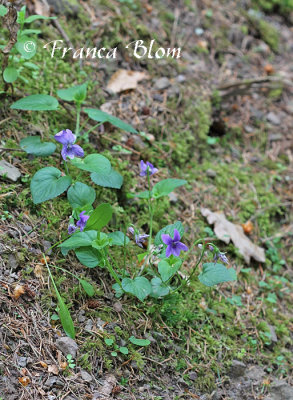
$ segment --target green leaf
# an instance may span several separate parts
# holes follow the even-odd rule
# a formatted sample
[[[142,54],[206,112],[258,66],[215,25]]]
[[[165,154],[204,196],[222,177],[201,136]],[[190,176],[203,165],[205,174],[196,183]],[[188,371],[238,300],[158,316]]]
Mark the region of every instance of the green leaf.
[[[120,189],[123,183],[123,178],[119,173],[112,169],[110,170],[112,171],[105,173],[98,173],[94,172],[91,174],[91,178],[93,182],[100,186],[105,187]]]
[[[61,176],[61,171],[54,167],[45,167],[36,172],[31,181],[30,187],[33,199],[34,204],[38,204],[56,197],[63,193],[71,184],[71,177],[67,176]]]
[[[93,286],[87,281],[83,279],[79,279],[79,281],[87,295],[91,297],[94,295],[95,291]]]
[[[0,16],[2,17],[6,15],[8,11],[8,8],[3,5],[0,5]]]
[[[138,339],[133,336],[132,335],[129,339],[129,341],[135,345],[142,347],[150,345],[150,341],[147,339]]]
[[[127,347],[125,347],[121,346],[120,348],[119,346],[119,350],[122,354],[127,355],[129,352]]]
[[[149,191],[142,191],[144,192],[134,193],[129,193],[128,192],[127,197],[132,198],[137,198],[148,199],[149,197]],[[152,197],[152,194],[151,195]]]
[[[111,355],[114,357],[116,357],[118,355],[116,351],[113,351],[112,353],[111,351]]]
[[[235,281],[237,277],[236,272],[233,268],[228,268],[222,264],[216,263],[218,264],[212,263],[207,263],[203,264],[203,269],[201,273],[198,277],[200,281],[200,282],[209,287],[216,285],[220,283],[232,281]]]
[[[18,77],[18,72],[16,68],[12,67],[6,67],[3,73],[3,77],[5,81],[5,82],[9,83],[13,83]]]
[[[108,346],[112,346],[114,342],[114,340],[109,338],[107,338],[104,340],[106,345]]]
[[[58,312],[61,322],[63,328],[66,334],[73,339],[75,338],[75,331],[73,322],[71,316],[67,307],[65,303],[59,293],[55,293],[57,294],[59,311]]]
[[[125,131],[133,133],[137,133],[137,131],[130,125],[126,123],[120,119],[109,114],[98,109],[94,109],[88,108],[83,110],[88,114],[89,118],[102,123],[108,122],[117,127]]]
[[[99,231],[105,226],[106,226],[111,219],[112,217],[113,211],[111,205],[108,203],[102,203],[94,210],[86,224],[86,230],[93,229]]]
[[[115,296],[116,298],[120,298],[122,296],[124,292],[120,285],[117,283],[116,283],[112,285],[112,287],[115,291]]]
[[[129,239],[124,233],[120,231],[115,231],[117,232],[112,232],[108,234],[108,237],[111,238],[112,242],[112,245],[123,246],[128,244],[130,240]]]
[[[63,100],[68,101],[74,101],[78,103],[82,103],[86,98],[87,92],[87,83],[84,83],[84,84],[65,89],[61,89],[57,91],[57,95]]]
[[[152,192],[153,197],[155,198],[159,198],[163,196],[165,196],[172,192],[176,188],[186,184],[187,182],[186,180],[178,179],[166,179],[161,181],[154,185]]]
[[[67,193],[67,197],[69,202],[73,209],[85,206],[89,204],[91,205],[95,201],[96,195],[96,194],[95,190],[91,187],[85,184],[80,182],[75,182],[69,189]]]
[[[107,174],[110,173],[111,169],[111,164],[109,160],[105,157],[99,154],[91,154],[82,159],[78,158],[74,158],[71,162],[73,165],[80,169],[85,170],[91,172],[95,172],[103,174]]]
[[[37,35],[41,33],[43,31],[36,29],[25,29],[19,33],[21,36],[23,35],[27,36],[26,35],[36,34]]]
[[[81,264],[82,264],[89,268],[93,268],[99,265],[102,259],[102,257],[100,253],[95,249],[90,246],[84,246],[86,247],[81,247],[77,249],[75,249],[75,253],[77,257]]]
[[[63,247],[69,250],[72,249],[76,249],[80,247],[84,247],[91,246],[93,241],[97,238],[97,232],[94,230],[89,230],[87,231],[79,232],[75,233],[68,239],[59,245],[58,247]]]
[[[182,263],[183,262],[179,259],[175,264],[171,264],[167,261],[170,259],[164,259],[160,261],[158,265],[158,270],[161,276],[163,282],[165,282],[169,280],[179,269]]]
[[[24,150],[29,154],[32,154],[36,156],[48,156],[52,154],[55,150],[57,146],[53,143],[49,142],[41,142],[41,138],[38,136],[31,136],[25,138],[20,141],[20,147]]]
[[[150,297],[156,298],[163,297],[169,294],[170,290],[170,287],[163,283],[161,279],[158,277],[156,277],[151,280],[152,291],[150,295],[152,296]]]
[[[131,294],[135,296],[140,300],[142,301],[150,294],[152,289],[151,286],[150,282],[144,277],[137,277],[133,279],[128,278],[124,278],[122,281],[122,287],[124,291]]]
[[[23,98],[13,103],[10,108],[13,109],[23,110],[44,111],[55,110],[57,109],[59,104],[57,100],[53,97],[48,95],[40,94],[36,94],[38,95],[31,95]]]
[[[15,47],[24,59],[31,59],[36,54],[37,46],[36,41],[30,37],[29,36],[21,35],[18,39],[15,45]]]
[[[35,21],[36,20],[42,20],[57,19],[57,17],[50,17],[39,15],[32,15],[28,17],[24,20],[24,23],[30,23]]]
[[[176,223],[167,226],[160,230],[156,235],[154,243],[157,246],[164,244],[161,237],[163,233],[164,234],[167,234],[171,236],[172,237],[174,237],[174,230],[177,229],[180,234],[181,238],[183,236],[184,232],[184,228],[181,222],[179,221],[174,222]]]

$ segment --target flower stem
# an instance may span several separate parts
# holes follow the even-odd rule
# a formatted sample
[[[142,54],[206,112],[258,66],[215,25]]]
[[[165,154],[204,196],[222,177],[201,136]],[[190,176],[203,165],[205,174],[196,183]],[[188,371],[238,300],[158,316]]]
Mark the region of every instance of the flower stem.
[[[120,287],[122,287],[122,283],[117,274],[110,263],[109,262],[106,256],[104,251],[102,251],[102,254],[106,264],[106,266],[111,276],[113,277]]]
[[[64,159],[64,164],[67,177],[68,175],[69,177],[69,172],[67,163]]]
[[[76,121],[76,126],[75,133],[77,137],[79,136],[80,124],[80,116],[81,108],[81,104],[78,102],[76,105],[77,114]]]
[[[147,173],[148,189],[149,195],[148,199],[149,213],[150,220],[149,227],[149,233],[148,248],[148,252],[150,252],[152,239],[153,218],[153,207],[151,197],[152,197],[152,193],[150,179],[149,166],[147,169]]]

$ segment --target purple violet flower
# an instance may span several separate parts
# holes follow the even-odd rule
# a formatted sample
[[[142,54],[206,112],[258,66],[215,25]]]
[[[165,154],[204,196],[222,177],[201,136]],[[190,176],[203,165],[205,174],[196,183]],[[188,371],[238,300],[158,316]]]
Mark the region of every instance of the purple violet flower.
[[[75,233],[75,232],[77,228],[74,224],[69,224],[68,229],[68,234],[70,235],[74,233]]]
[[[149,170],[149,174],[150,176],[152,175],[158,171],[158,169],[153,166],[150,162],[146,162],[146,164],[142,159],[140,162],[140,176],[147,176]]]
[[[224,263],[229,264],[228,258],[227,258],[225,254],[220,252],[221,253],[216,253],[213,260],[216,261],[219,259]]]
[[[87,221],[89,218],[89,216],[88,215],[84,215],[86,211],[82,211],[79,216],[79,219],[76,224],[80,229],[81,233],[83,231],[86,225]]]
[[[180,234],[177,229],[174,229],[174,238],[173,240],[171,236],[167,234],[162,234],[161,236],[162,240],[167,246],[166,252],[166,256],[167,258],[172,254],[177,257],[179,257],[181,251],[187,251],[188,247],[180,241]]]
[[[82,157],[84,156],[84,152],[82,148],[78,145],[74,144],[76,140],[76,135],[73,134],[71,130],[67,129],[61,131],[54,136],[55,140],[62,144],[63,146],[61,153],[63,159],[66,161],[66,157],[70,157],[68,158],[72,159],[75,157]]]
[[[144,234],[136,234],[134,228],[129,226],[128,231],[134,238],[136,243],[139,247],[144,248],[143,244],[145,241],[149,236],[150,235]]]

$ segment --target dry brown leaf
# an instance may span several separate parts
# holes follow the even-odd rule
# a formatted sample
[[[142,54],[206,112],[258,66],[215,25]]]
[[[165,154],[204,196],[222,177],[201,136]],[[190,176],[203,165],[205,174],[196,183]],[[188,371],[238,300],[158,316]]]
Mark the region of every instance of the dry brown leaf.
[[[20,384],[25,387],[26,386],[31,382],[30,378],[27,376],[22,376],[24,377],[19,377],[18,379]]]
[[[214,231],[217,237],[221,240],[228,244],[231,240],[238,249],[240,253],[244,258],[248,265],[251,257],[260,262],[265,263],[265,253],[264,249],[252,243],[250,239],[244,234],[243,229],[240,225],[233,224],[227,220],[224,213],[220,212],[213,212],[206,208],[202,208],[201,211],[202,215],[207,218],[209,224],[214,224]]]
[[[43,274],[43,269],[42,265],[38,264],[37,263],[34,269],[34,273],[37,278],[42,278]]]
[[[35,0],[34,3],[35,11],[34,9],[35,14],[46,16],[50,16],[50,8],[47,2],[48,1],[42,0]]]
[[[120,69],[114,73],[110,79],[106,88],[110,91],[114,93],[120,93],[120,92],[132,89],[136,89],[138,85],[138,82],[145,79],[149,79],[149,76],[147,72],[143,71],[134,71],[128,70]]]
[[[18,298],[26,292],[25,287],[25,286],[17,284],[14,289],[13,294],[13,296],[15,300],[20,299]]]
[[[54,375],[58,375],[59,373],[59,369],[57,365],[53,364],[52,365],[48,365],[48,371],[49,373],[53,373]]]
[[[48,364],[45,362],[41,361],[39,362],[42,367],[46,369],[48,368]]]

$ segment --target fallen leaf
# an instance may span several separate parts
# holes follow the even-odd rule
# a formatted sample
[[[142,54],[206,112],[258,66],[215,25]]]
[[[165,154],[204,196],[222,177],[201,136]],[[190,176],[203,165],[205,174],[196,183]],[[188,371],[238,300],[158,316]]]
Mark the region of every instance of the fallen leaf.
[[[247,221],[246,223],[241,225],[245,234],[249,234],[248,235],[252,233],[254,227],[251,221]]]
[[[262,248],[256,245],[244,234],[243,229],[240,225],[233,224],[227,220],[224,213],[220,212],[213,212],[205,208],[201,208],[201,212],[203,216],[207,218],[209,224],[214,224],[214,231],[217,237],[221,240],[228,244],[231,240],[238,249],[240,254],[243,256],[247,264],[249,264],[251,257],[260,262],[265,263],[265,250]]]
[[[38,0],[34,0],[35,12],[35,14],[40,15],[47,16],[47,18],[50,14],[50,8],[47,2],[48,1],[41,0],[43,1]]]
[[[68,365],[67,362],[61,362],[60,364],[60,368],[63,370],[65,370],[66,369]]]
[[[42,257],[40,261],[41,263],[41,264],[45,265],[47,261],[47,264],[50,260],[50,259],[47,255],[45,259]]]
[[[43,269],[42,265],[38,264],[37,264],[34,269],[34,273],[37,278],[42,278],[43,274]]]
[[[149,76],[147,72],[143,71],[134,71],[128,70],[120,69],[114,73],[110,79],[106,88],[108,90],[114,93],[120,93],[120,92],[132,89],[136,89],[138,85],[138,82],[145,79],[149,79]]]
[[[264,71],[265,71],[267,75],[270,75],[274,73],[275,71],[272,65],[270,64],[266,64],[264,67]]]
[[[48,368],[48,364],[42,361],[39,362],[42,367],[46,369]]]
[[[25,387],[26,386],[31,382],[30,378],[27,376],[22,376],[24,377],[19,377],[18,379],[20,384]]]
[[[18,300],[20,296],[24,294],[26,292],[25,287],[25,286],[17,284],[14,289],[13,294],[14,299],[17,300]]]
[[[57,365],[53,364],[52,365],[48,365],[48,371],[49,373],[53,373],[54,375],[58,375],[59,373],[59,369]]]

